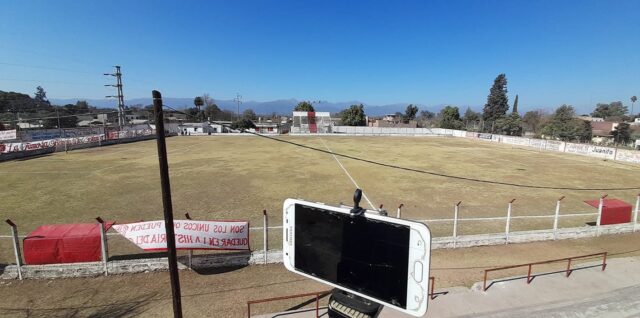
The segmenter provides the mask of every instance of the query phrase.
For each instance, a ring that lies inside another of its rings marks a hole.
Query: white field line
[[[332,151],[321,137],[318,137],[325,147],[331,154],[340,167],[348,177],[354,185],[356,188],[361,189],[360,187],[339,160],[333,153],[333,151]],[[365,190],[362,190],[362,194],[365,199],[373,210],[378,210],[378,209],[371,201],[367,196],[364,191]]]

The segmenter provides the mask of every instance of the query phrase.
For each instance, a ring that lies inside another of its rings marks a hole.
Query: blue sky
[[[114,64],[123,65],[125,98],[149,97],[152,89],[162,90],[164,96],[189,97],[208,92],[216,99],[232,99],[237,91],[247,100],[265,101],[288,98],[337,101],[359,101],[377,105],[401,102],[427,104],[483,105],[494,78],[503,71],[508,76],[510,101],[518,94],[523,109],[543,108],[550,109],[566,102],[585,112],[591,110],[596,103],[620,100],[629,105],[629,96],[640,94],[640,1],[258,1],[46,1],[4,0],[0,13],[0,89],[33,93],[37,84],[45,87],[50,98],[99,98],[113,93],[101,85],[109,82],[101,73],[111,71]]]

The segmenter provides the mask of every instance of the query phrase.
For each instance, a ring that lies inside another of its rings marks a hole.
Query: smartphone
[[[283,263],[288,270],[417,317],[423,316],[427,312],[431,238],[429,228],[422,223],[382,216],[373,211],[366,211],[363,216],[352,217],[348,208],[336,207],[293,199],[286,199],[283,208]]]

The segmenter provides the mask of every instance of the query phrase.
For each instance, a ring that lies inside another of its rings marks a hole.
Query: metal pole
[[[8,218],[5,222],[11,226],[13,241],[14,253],[16,260],[17,271],[19,280],[23,279],[22,275],[22,271],[21,269],[22,263],[20,247],[19,242],[17,227],[17,225],[9,219]]]
[[[401,218],[401,210],[403,206],[403,204],[400,204],[397,210],[397,218]]]
[[[608,196],[605,194],[603,195],[602,195],[599,201],[598,211],[598,215],[596,225],[596,236],[600,236],[600,230],[602,211],[603,211],[604,199]]]
[[[105,276],[108,276],[108,269],[107,265],[108,259],[107,242],[107,239],[104,221],[99,217],[96,218],[96,219],[100,228],[101,247],[101,251],[103,266],[103,268]]]
[[[188,259],[189,269],[192,269],[192,265],[193,249],[189,249],[188,254]],[[186,219],[191,220],[193,220],[188,212],[185,214]]]
[[[459,207],[462,202],[463,201],[459,201],[454,207],[454,215],[453,234],[453,247],[456,248],[457,246],[457,228],[459,211]]]
[[[181,298],[180,286],[177,262],[177,257],[175,241],[174,225],[168,163],[164,130],[163,111],[163,106],[161,92],[154,90],[152,92],[156,123],[157,147],[160,171],[164,217],[167,243],[169,268],[173,302],[173,311],[176,318],[182,317]]]
[[[508,244],[509,242],[509,237],[510,225],[512,210],[512,203],[516,200],[514,199],[508,203],[508,207],[505,232],[505,244]]]
[[[640,207],[640,192],[637,196],[635,208],[634,215],[634,221],[633,232],[637,231],[636,230],[638,220],[638,216]]]
[[[558,221],[559,217],[561,200],[563,200],[565,196],[561,196],[557,201],[556,207],[555,214],[553,229],[553,239],[556,240],[557,238]]]
[[[268,258],[268,254],[267,256],[268,250],[268,222],[267,211],[263,209],[263,236],[264,256],[264,264],[267,264]]]

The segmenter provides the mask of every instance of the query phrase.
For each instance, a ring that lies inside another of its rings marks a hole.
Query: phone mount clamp
[[[352,218],[363,216],[366,210],[359,205],[362,197],[362,190],[360,189],[356,189],[354,193],[353,199],[354,203],[354,207],[350,210],[350,214]]]

